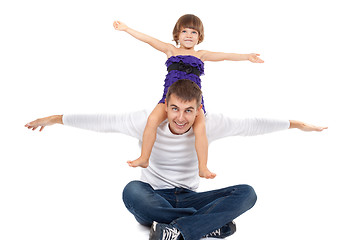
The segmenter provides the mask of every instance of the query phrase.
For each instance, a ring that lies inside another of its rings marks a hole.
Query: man
[[[132,181],[123,190],[123,200],[127,208],[135,217],[140,224],[151,226],[150,240],[176,240],[180,239],[195,240],[208,236],[220,238],[224,238],[234,233],[236,229],[233,220],[251,208],[255,204],[257,197],[253,188],[247,185],[239,185],[201,193],[195,192],[199,184],[198,169],[195,147],[195,139],[192,126],[198,113],[201,109],[201,91],[195,83],[189,80],[179,80],[169,88],[166,101],[167,120],[160,125],[157,132],[157,138],[153,148],[148,167],[142,170],[141,181]],[[41,132],[45,126],[58,123],[75,127],[104,132],[118,132],[141,139],[148,115],[145,111],[141,111],[128,114],[116,115],[56,115],[36,120],[25,125],[30,129],[34,130],[39,127]],[[206,119],[207,134],[209,142],[225,137],[239,135],[245,136],[256,135],[292,128],[296,128],[306,131],[321,131],[325,128],[315,126],[296,121],[284,121],[268,119],[232,119],[219,115],[207,114]]]

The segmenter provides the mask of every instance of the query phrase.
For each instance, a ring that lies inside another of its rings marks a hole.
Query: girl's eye
[[[192,32],[193,34],[197,34],[197,32],[195,31]]]

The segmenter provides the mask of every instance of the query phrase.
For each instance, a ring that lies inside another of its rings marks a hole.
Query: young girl
[[[163,97],[149,116],[147,122],[143,135],[141,154],[139,158],[133,161],[128,161],[129,166],[134,167],[147,167],[149,163],[149,159],[156,137],[157,126],[166,119],[165,104],[165,97],[169,86],[174,82],[181,79],[188,79],[193,81],[201,87],[201,81],[199,77],[204,73],[204,61],[222,61],[226,60],[237,61],[248,60],[254,63],[263,63],[258,54],[240,54],[232,53],[212,52],[203,50],[195,51],[195,46],[203,41],[204,37],[204,32],[203,25],[200,19],[194,15],[188,14],[179,18],[173,30],[173,39],[176,43],[176,46],[161,41],[132,29],[120,21],[115,21],[112,26],[117,30],[126,32],[135,38],[148,44],[157,50],[166,54],[168,58],[166,62],[168,73],[165,80]],[[207,167],[208,141],[207,141],[205,125],[205,108],[202,100],[203,107],[201,112],[197,117],[193,126],[195,137],[195,146],[197,153],[199,164],[199,173],[200,177],[211,179],[217,175],[211,172]],[[178,123],[180,127],[182,123]]]

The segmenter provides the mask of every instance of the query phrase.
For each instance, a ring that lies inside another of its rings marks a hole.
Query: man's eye
[[[177,108],[172,108],[173,111],[177,111],[179,109]]]
[[[187,113],[191,113],[193,111],[191,110],[186,110]]]

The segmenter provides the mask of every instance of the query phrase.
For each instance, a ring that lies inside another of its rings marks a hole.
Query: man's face
[[[197,115],[200,113],[202,106],[201,104],[197,109],[196,99],[188,102],[185,102],[181,99],[176,96],[177,95],[171,94],[169,102],[165,102],[166,106],[167,117],[169,122],[169,127],[171,132],[178,135],[186,133],[191,127],[193,125]]]

